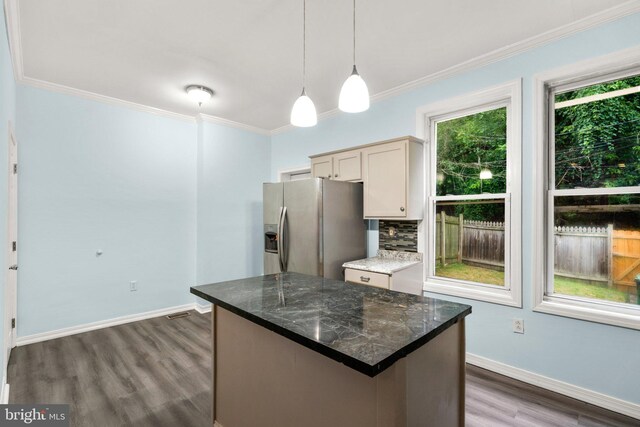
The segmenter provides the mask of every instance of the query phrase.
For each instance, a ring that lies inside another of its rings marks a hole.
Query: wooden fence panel
[[[606,227],[555,227],[554,236],[554,274],[566,277],[592,281],[600,281],[623,288],[636,285],[634,279],[640,272],[640,231],[632,230],[616,230],[610,225]],[[504,269],[505,249],[505,239],[504,222],[469,221],[459,217],[448,216],[441,212],[436,217],[436,257],[441,264],[461,262],[500,269]],[[444,232],[444,251],[442,251],[442,238]],[[460,222],[464,225],[460,231]]]
[[[500,222],[470,221],[464,221],[462,260],[469,263],[477,264],[500,269],[504,269],[505,251],[505,240],[504,223]]]
[[[601,281],[608,281],[609,275],[609,242],[607,228],[603,227],[555,227],[555,246],[554,273],[561,276],[586,280]]]
[[[437,257],[441,264],[443,263],[443,254],[445,256],[444,264],[458,261],[459,238],[459,218],[447,215],[441,212],[437,215],[436,222],[436,239]],[[444,229],[445,246],[444,254],[442,251],[442,233]]]
[[[619,286],[635,286],[634,278],[640,273],[640,231],[630,230],[613,230],[613,243],[612,247],[613,255],[613,283]]]
[[[440,263],[443,264],[442,237],[444,229],[444,249],[445,263],[460,262],[470,263],[500,269],[504,269],[504,246],[505,242],[504,229],[504,223],[496,222],[474,221],[464,220],[462,216],[458,217],[443,215],[442,211],[436,218],[436,255]],[[460,220],[464,225],[461,232],[460,228]]]

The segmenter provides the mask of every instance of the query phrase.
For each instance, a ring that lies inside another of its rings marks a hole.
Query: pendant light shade
[[[364,81],[357,71],[355,54],[356,48],[356,0],[353,0],[353,64],[354,62],[352,73],[347,79],[342,86],[339,98],[339,109],[345,112],[354,113],[365,111],[369,108],[370,102],[368,89]]]
[[[304,0],[303,5],[303,87],[301,95],[296,101],[293,106],[290,117],[290,121],[291,125],[299,127],[309,127],[317,125],[317,115],[315,107],[311,99],[306,94],[305,88],[306,78],[306,0]]]
[[[365,111],[369,108],[369,93],[365,82],[358,73],[355,65],[354,65],[352,74],[347,78],[342,87],[339,98],[339,109],[345,112],[354,113]]]
[[[298,127],[309,127],[317,125],[317,116],[315,107],[311,99],[308,97],[303,89],[302,93],[294,104],[291,112],[290,121],[291,124]]]

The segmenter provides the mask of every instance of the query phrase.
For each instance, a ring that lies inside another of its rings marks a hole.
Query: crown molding
[[[100,94],[55,83],[23,76],[23,77],[18,83],[34,87],[68,95],[81,97],[87,99],[144,112],[179,120],[195,123],[195,117],[153,107]]]
[[[81,97],[87,99],[149,113],[170,118],[184,121],[194,123],[201,121],[213,123],[245,130],[264,135],[271,135],[269,130],[226,119],[211,115],[200,113],[194,116],[178,113],[112,97],[63,85],[23,76],[18,82],[22,84],[63,94]]]
[[[251,132],[268,136],[272,134],[272,131],[262,128],[242,123],[214,116],[201,113],[196,116],[196,120],[201,121],[232,127],[239,129],[246,130]]]
[[[295,128],[293,125],[289,124],[282,126],[274,129],[270,131],[271,136],[283,133],[289,130],[291,130]]]
[[[640,1],[632,0],[622,4],[563,26],[548,31],[515,43],[500,48],[432,74],[378,93],[371,97],[372,102],[383,100],[427,84],[447,78],[477,68],[485,66],[545,45],[558,40],[621,18],[640,11]]]
[[[18,0],[4,0],[4,6],[5,20],[7,29],[8,41],[14,76],[15,81],[21,81],[24,75],[23,66],[22,41],[21,40],[20,21],[19,4]]]
[[[381,101],[431,83],[448,78],[458,74],[496,62],[557,40],[629,15],[640,12],[640,0],[631,0],[619,5],[563,26],[495,50],[437,72],[378,93],[371,96],[371,103]],[[270,130],[210,115],[200,114],[195,117],[128,101],[24,76],[20,23],[19,0],[4,0],[10,50],[15,81],[28,85],[70,95],[74,95],[94,100],[189,122],[200,120],[246,130],[265,135],[277,135],[295,128],[289,124]],[[323,120],[341,113],[338,107],[318,114],[318,120]]]
[[[478,68],[494,63],[555,41],[627,16],[636,13],[640,12],[640,0],[631,0],[622,4],[571,23],[512,44],[500,48],[431,74],[370,96],[370,103],[378,102],[429,84]],[[340,113],[338,107],[318,115],[319,121]],[[272,136],[295,128],[291,125],[284,125],[271,131]]]
[[[334,109],[323,112],[318,115],[318,121],[323,120],[341,113],[341,112],[338,108],[334,108]],[[274,129],[270,131],[271,135],[279,134],[285,132],[289,130],[296,129],[296,127],[290,124],[288,124]]]

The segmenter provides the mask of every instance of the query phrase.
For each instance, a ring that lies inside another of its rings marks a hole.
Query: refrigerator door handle
[[[286,231],[287,212],[287,208],[286,206],[282,208],[280,227],[281,236],[280,243],[282,249],[281,254],[281,268],[282,272],[286,272],[288,268],[288,248],[289,242],[288,235]]]
[[[277,232],[278,237],[277,252],[280,270],[282,272],[284,272],[283,253],[283,244],[284,246],[283,239],[283,207],[280,207]]]

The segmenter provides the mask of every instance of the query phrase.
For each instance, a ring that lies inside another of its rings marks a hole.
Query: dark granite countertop
[[[437,299],[295,273],[282,273],[192,287],[190,292],[204,299],[371,377],[385,370],[399,359],[408,355],[472,312],[470,306]]]

